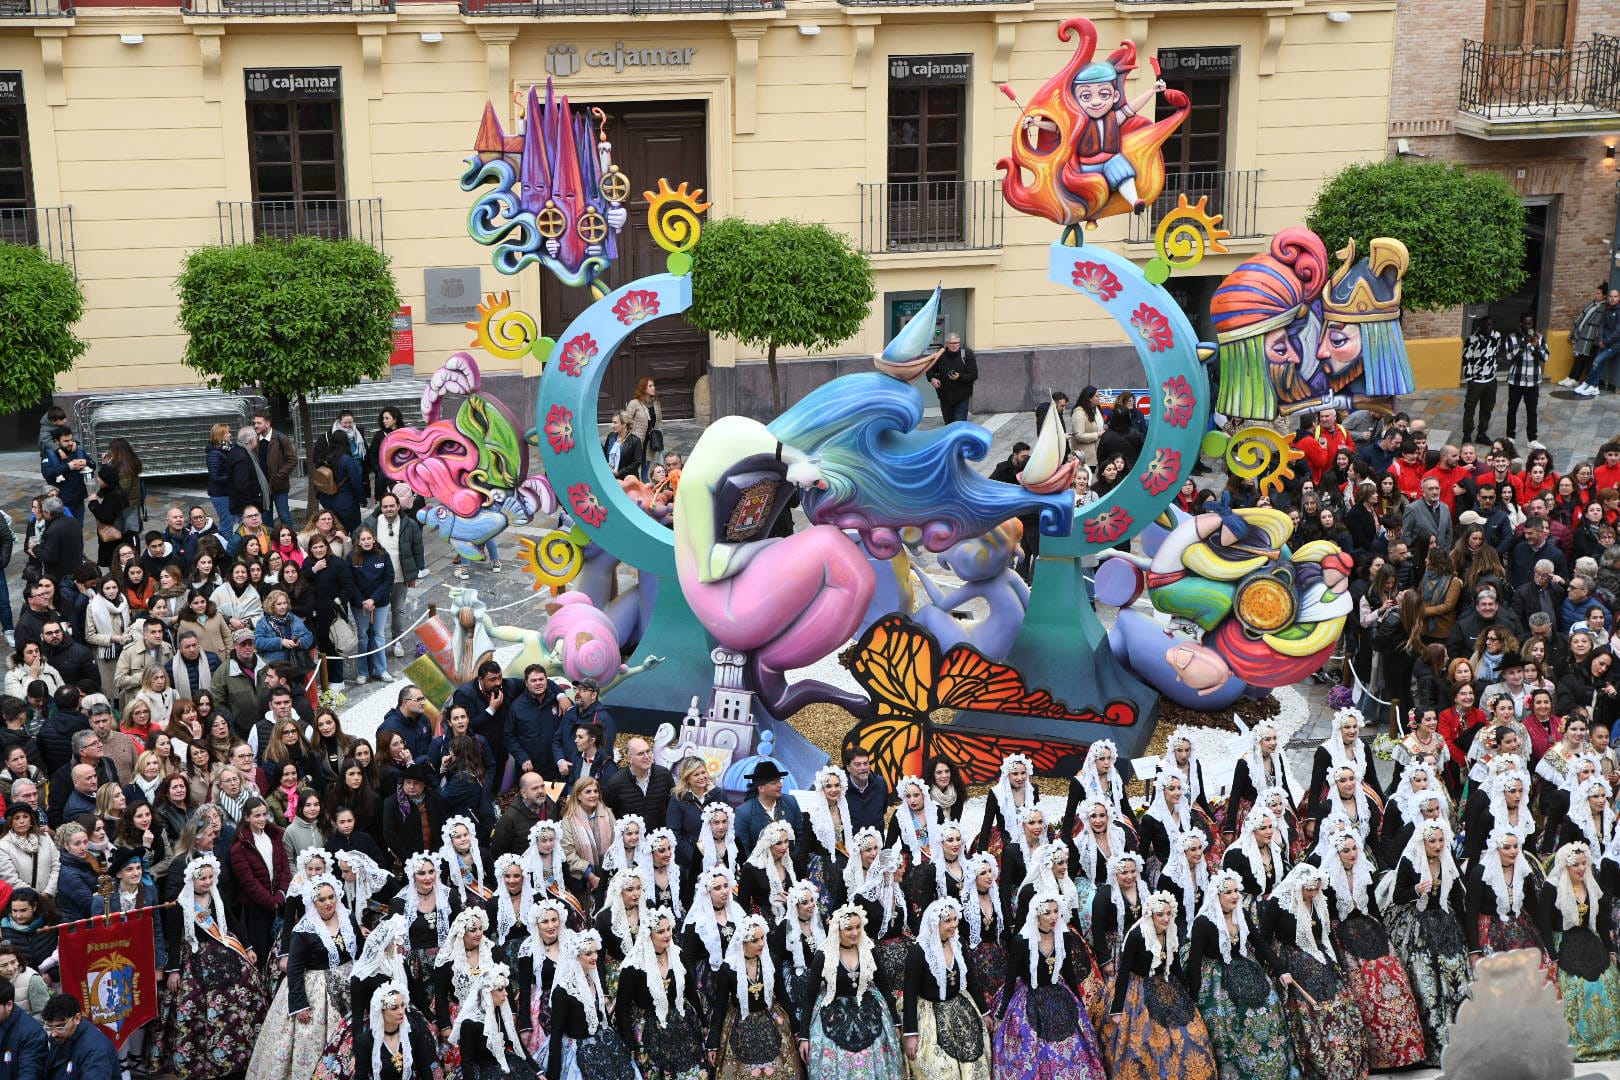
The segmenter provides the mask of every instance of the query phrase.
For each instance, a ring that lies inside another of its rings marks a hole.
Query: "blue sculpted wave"
[[[818,460],[825,488],[808,490],[803,503],[810,520],[858,531],[873,555],[885,559],[900,551],[899,529],[919,525],[927,550],[939,552],[962,540],[983,533],[1011,517],[1039,513],[1043,532],[1065,536],[1072,525],[1073,499],[1066,493],[1038,496],[1018,486],[992,481],[977,473],[968,462],[982,460],[990,446],[990,435],[972,423],[954,423],[937,430],[915,431],[923,415],[923,400],[916,388],[876,372],[846,375],[816,389],[768,426],[778,440]]]

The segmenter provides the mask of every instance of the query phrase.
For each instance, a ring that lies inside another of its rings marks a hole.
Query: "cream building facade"
[[[661,14],[627,15],[636,1],[408,3],[383,0],[187,0],[189,7],[80,7],[58,15],[57,0],[0,0],[0,122],[0,185],[5,184],[6,132],[26,124],[21,150],[26,191],[0,206],[75,263],[86,293],[87,356],[59,381],[59,396],[193,385],[176,319],[175,278],[189,249],[274,230],[268,214],[289,214],[288,230],[339,228],[385,247],[412,315],[415,370],[424,374],[471,339],[460,318],[479,292],[508,289],[553,332],[583,301],[530,272],[504,279],[464,231],[469,197],[456,184],[487,99],[512,129],[515,93],[548,77],[575,102],[600,104],[637,193],[664,175],[700,184],[717,215],[823,221],[871,251],[880,299],[860,334],[831,357],[792,359],[782,366],[790,394],[873,352],[936,281],[947,288],[946,322],[980,354],[980,408],[1025,407],[1035,386],[1131,385],[1141,374],[1113,323],[1045,281],[1045,249],[1057,227],[1003,209],[995,182],[1020,111],[999,84],[1024,100],[1072,54],[1056,33],[1061,19],[1082,15],[1097,22],[1102,51],[1131,38],[1145,59],[1126,87],[1132,97],[1149,86],[1148,56],[1195,99],[1194,120],[1170,148],[1172,188],[1209,194],[1236,236],[1192,276],[1171,279],[1186,307],[1198,309],[1217,280],[1278,229],[1302,222],[1323,179],[1344,165],[1386,154],[1396,2],[1339,0],[878,3],[790,0],[780,8],[720,0],[655,0]],[[760,411],[766,390],[762,364],[731,342],[652,323],[622,378],[656,373],[675,412]],[[1148,224],[1111,219],[1085,238],[1149,259]],[[612,282],[657,269],[645,254],[620,260]],[[538,373],[483,357],[500,376]]]

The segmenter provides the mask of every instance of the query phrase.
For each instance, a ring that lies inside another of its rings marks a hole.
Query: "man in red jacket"
[[[1471,502],[1471,492],[1466,483],[1474,479],[1474,470],[1462,463],[1459,448],[1449,444],[1443,447],[1439,463],[1429,470],[1426,475],[1436,477],[1440,481],[1441,498],[1455,515],[1457,511],[1457,499],[1460,493],[1466,501]]]
[[[1354,440],[1346,429],[1338,423],[1337,409],[1331,406],[1319,409],[1317,425],[1312,432],[1302,434],[1296,438],[1296,447],[1303,453],[1305,461],[1311,469],[1314,481],[1320,486],[1324,472],[1332,466],[1337,451],[1342,448],[1347,449],[1353,456],[1356,451]]]

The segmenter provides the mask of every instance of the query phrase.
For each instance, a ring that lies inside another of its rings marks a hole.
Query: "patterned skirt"
[[[1543,953],[1544,961],[1546,950],[1531,913],[1526,908],[1522,908],[1518,915],[1510,919],[1499,918],[1494,912],[1478,915],[1478,939],[1482,948],[1488,952],[1505,952],[1521,949],[1534,949]]]
[[[1091,942],[1091,917],[1092,905],[1097,889],[1096,885],[1088,878],[1081,876],[1073,879],[1076,886],[1079,908],[1070,921],[1083,941]]]
[[[831,859],[821,853],[808,856],[806,863],[806,876],[818,887],[818,910],[824,922],[830,920],[831,912],[843,904],[846,893],[846,885],[843,875],[847,861],[835,857]]]
[[[1315,1006],[1308,1005],[1299,994],[1290,992],[1286,1006],[1288,1024],[1301,1074],[1306,1080],[1365,1080],[1369,1070],[1369,1056],[1361,1012],[1335,969],[1289,943],[1279,947],[1282,962],[1302,989],[1315,1000]]]
[[[1461,927],[1454,916],[1437,908],[1417,909],[1413,904],[1395,908],[1389,916],[1389,932],[1395,951],[1404,963],[1418,1006],[1425,1034],[1427,1064],[1437,1065],[1449,1035],[1449,1029],[1462,1003],[1469,995],[1471,977],[1466,944]]]
[[[254,1051],[257,1032],[265,1012],[267,996],[259,970],[238,954],[199,933],[200,950],[182,960],[180,992],[167,996],[161,1025],[159,1059],[174,1072],[191,1080],[209,1080],[245,1070]],[[201,974],[201,969],[214,969],[217,975],[228,969],[229,978],[211,978]]]
[[[904,1067],[896,1026],[879,992],[871,987],[860,1001],[847,997],[836,997],[824,1006],[817,1006],[808,1029],[809,1057],[807,1070],[809,1080],[903,1080]]]
[[[906,957],[912,938],[908,935],[894,935],[879,942],[874,949],[874,959],[883,984],[892,988],[898,997],[904,984],[904,970]]]
[[[1076,996],[1063,984],[1043,985],[1032,992],[1022,980],[1014,988],[1003,1017],[997,1027],[993,1042],[997,1073],[1026,1080],[1105,1080],[1106,1075],[1093,1026]]]
[[[288,1015],[288,981],[283,979],[267,1014],[248,1067],[246,1080],[302,1080],[313,1075],[326,1050],[349,1011],[349,977],[353,962],[345,962],[336,968],[307,972],[303,977],[311,1018],[307,1024]]]
[[[565,1038],[561,1056],[560,1080],[642,1080],[639,1069],[613,1026],[603,1023],[594,1035],[582,1040]]]
[[[917,1057],[911,1063],[911,1080],[991,1080],[992,1050],[982,1015],[968,993],[959,993],[945,1001],[936,1002],[925,999],[917,1001],[918,1033]]]
[[[998,1000],[1006,981],[1008,966],[1008,955],[1006,947],[998,940],[982,940],[977,947],[969,951],[966,960],[971,971],[983,991],[985,999],[993,1002]]]
[[[505,1069],[498,1063],[480,1064],[464,1061],[460,1067],[462,1080],[538,1080],[540,1071],[534,1062],[521,1052],[514,1052],[507,1055]]]
[[[1256,962],[1239,953],[1228,966],[1217,957],[1203,960],[1199,1011],[1209,1031],[1221,1080],[1299,1080],[1300,1072],[1293,1056],[1283,1005],[1270,978]]]
[[[311,1076],[311,1080],[349,1080],[355,1075],[353,1053],[355,1019],[351,1016],[343,1019],[325,1049]],[[426,1030],[429,1022],[413,1007],[407,1007],[407,1019],[414,1030]],[[442,1066],[435,1061],[431,1069],[434,1080],[441,1080],[443,1075]]]
[[[526,1048],[538,1063],[544,1063],[547,1059],[542,1052],[550,1026],[551,1016],[551,996],[549,992],[542,994],[537,985],[531,989],[530,1017],[531,1029],[524,1038]],[[700,964],[699,967],[706,970],[707,964]]]
[[[803,1064],[798,1052],[797,1042],[781,1003],[776,1003],[767,1012],[753,1012],[740,1020],[735,1009],[729,1011],[723,1029],[716,1080],[800,1080],[803,1076]]]
[[[689,1007],[679,1012],[674,1011],[681,1003],[671,1002],[671,1012],[664,1027],[657,1027],[655,1013],[635,1007],[631,1022],[633,1037],[631,1044],[635,1060],[644,1080],[701,1080],[707,1070],[704,1045],[697,1019]]]
[[[1557,980],[1578,1062],[1620,1058],[1620,970],[1613,965],[1602,941],[1589,929],[1580,926],[1558,936],[1559,962]]]
[[[1404,967],[1392,949],[1389,938],[1380,922],[1357,912],[1342,922],[1333,936],[1345,966],[1349,989],[1359,1008],[1364,1022],[1371,1069],[1385,1071],[1405,1068],[1425,1060],[1425,1032],[1417,1004]]]
[[[1124,1005],[1119,1015],[1110,1017],[1105,1028],[1105,1043],[1111,1080],[1215,1080],[1218,1072],[1208,1029],[1199,1015],[1184,986],[1162,973],[1146,978],[1134,975],[1129,978]]]

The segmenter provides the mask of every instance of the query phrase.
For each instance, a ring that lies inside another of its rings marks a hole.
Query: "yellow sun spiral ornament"
[[[516,360],[528,354],[538,336],[538,327],[534,318],[525,312],[512,308],[509,290],[498,293],[489,293],[484,301],[477,305],[479,320],[463,324],[475,333],[472,345],[482,349],[501,359]]]
[[[1254,480],[1261,495],[1281,489],[1285,480],[1293,477],[1292,463],[1304,457],[1287,437],[1266,426],[1252,425],[1240,429],[1232,436],[1225,455],[1228,471],[1242,479]]]
[[[557,595],[578,575],[584,563],[581,550],[568,533],[561,530],[552,530],[538,541],[527,538],[519,538],[519,563],[530,575],[534,581],[533,592],[548,587]]]
[[[703,190],[699,188],[689,192],[685,180],[677,188],[671,189],[666,179],[660,177],[658,192],[648,191],[643,193],[649,204],[647,213],[649,231],[655,244],[672,255],[688,253],[697,244],[701,231],[700,215],[709,209],[712,204],[702,201]]]
[[[1220,242],[1230,237],[1231,233],[1219,227],[1223,219],[1222,215],[1208,213],[1208,196],[1200,196],[1196,204],[1189,204],[1186,194],[1179,194],[1176,206],[1163,217],[1155,230],[1154,243],[1157,256],[1174,270],[1185,270],[1197,266],[1207,254],[1224,254],[1229,250]]]

